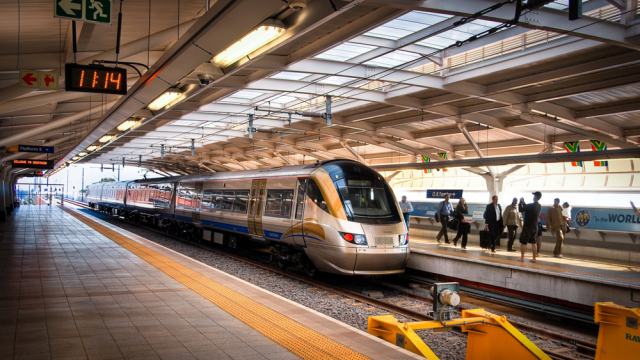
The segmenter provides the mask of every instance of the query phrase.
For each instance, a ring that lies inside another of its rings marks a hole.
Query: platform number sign
[[[55,4],[54,11],[54,17],[65,18],[65,19],[74,20],[104,24],[111,24],[111,18],[112,0],[54,0]]]

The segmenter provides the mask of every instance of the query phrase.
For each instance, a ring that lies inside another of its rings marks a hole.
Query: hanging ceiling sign
[[[20,76],[19,87],[24,88],[35,88],[45,90],[58,90],[58,84],[59,74],[55,72],[50,72],[27,70],[20,70]]]
[[[112,0],[54,0],[54,17],[62,18],[66,19],[104,24],[111,24],[111,18]]]
[[[46,169],[54,169],[54,160],[40,160],[22,159],[12,160],[12,168],[23,168]]]
[[[36,172],[28,174],[25,174],[25,177],[42,177],[44,173],[41,171],[36,171]]]
[[[444,195],[449,195],[451,200],[452,199],[458,199],[462,198],[463,190],[428,190],[427,193],[427,198],[443,198],[446,196]]]
[[[120,68],[114,68],[98,65],[65,64],[65,91],[96,93],[106,94],[123,95],[127,95],[127,73],[126,69]]]
[[[43,146],[21,145],[16,145],[7,148],[8,152],[23,152],[44,153],[54,153],[54,147],[50,146]]]

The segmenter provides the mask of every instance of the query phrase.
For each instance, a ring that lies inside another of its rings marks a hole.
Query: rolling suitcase
[[[488,249],[489,247],[489,231],[485,230],[481,230],[479,233],[480,237],[480,247],[483,249]]]

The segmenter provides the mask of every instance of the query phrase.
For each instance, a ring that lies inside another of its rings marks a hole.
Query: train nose
[[[408,259],[409,249],[406,244],[403,224],[376,225],[361,224],[366,235],[368,247],[357,248],[356,253],[356,262],[354,270],[355,274],[390,274],[403,272]]]

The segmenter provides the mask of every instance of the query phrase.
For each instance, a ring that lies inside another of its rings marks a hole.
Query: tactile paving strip
[[[523,263],[518,261],[496,258],[487,259],[486,257],[463,253],[457,253],[453,254],[452,252],[444,250],[427,248],[412,249],[412,251],[421,252],[431,252],[443,254],[451,256],[470,258],[505,264],[522,266],[537,269],[543,269],[558,272],[570,273],[575,274],[598,278],[604,278],[618,281],[636,283],[640,284],[640,279],[631,278],[590,272],[572,269],[532,263]]]
[[[199,273],[124,236],[74,211],[63,207],[64,210],[92,228],[154,266],[210,301],[217,306],[296,355],[304,359],[344,359],[363,360],[369,358],[265,306],[204,276]]]

